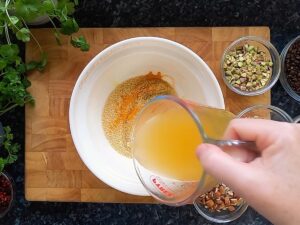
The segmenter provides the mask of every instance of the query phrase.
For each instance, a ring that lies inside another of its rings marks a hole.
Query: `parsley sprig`
[[[16,143],[13,143],[13,139],[14,139],[13,135],[11,132],[11,128],[8,126],[7,126],[3,128],[4,132],[4,134],[0,136],[0,139],[2,143],[0,149],[0,173],[1,173],[6,165],[14,163],[17,160],[18,156],[19,155],[17,155],[20,148],[20,145]]]
[[[47,62],[47,58],[40,45],[37,40],[30,31],[26,23],[34,20],[40,16],[47,15],[51,23],[53,24],[55,37],[58,43],[60,42],[61,35],[70,35],[70,42],[75,48],[79,48],[83,51],[88,51],[90,47],[83,36],[76,37],[72,35],[77,32],[79,27],[76,21],[72,16],[78,3],[78,1],[64,0],[5,0],[0,2],[0,35],[5,35],[7,40],[8,44],[0,45],[0,116],[17,106],[24,106],[24,104],[34,102],[33,98],[27,89],[30,85],[30,81],[25,76],[26,72],[35,69],[42,71]],[[24,42],[27,42],[34,38],[41,51],[41,56],[40,61],[33,61],[26,64],[22,62],[22,60],[19,55],[19,49],[17,45],[11,43],[10,36],[12,32],[15,34],[17,39]],[[56,27],[54,20],[56,20],[60,23],[61,28]]]
[[[54,27],[54,34],[57,41],[60,44],[61,35],[71,35],[70,41],[73,46],[82,50],[83,51],[89,51],[89,45],[86,40],[83,36],[77,37],[71,36],[78,31],[79,27],[76,21],[72,16],[75,10],[75,6],[78,4],[78,0],[70,1],[72,0],[60,0],[56,1],[52,0],[6,0],[0,2],[0,35],[5,33],[8,43],[10,43],[9,30],[13,32],[18,40],[25,42],[30,41],[32,37],[37,43],[40,48],[40,46],[36,38],[32,34],[29,29],[26,23],[33,21],[40,16],[48,16],[50,21]],[[58,21],[61,27],[57,28],[55,21],[56,20]]]
[[[35,69],[41,70],[45,67],[47,60],[45,55],[42,54],[41,61],[32,61],[26,64],[22,62],[22,60],[19,55],[19,49],[17,45],[13,44],[0,45],[0,116],[17,106],[23,106],[27,103],[32,103],[35,101],[31,95],[27,90],[27,89],[31,84],[25,75],[27,71]]]
[[[78,0],[1,0],[0,3],[0,37],[6,36],[7,44],[0,44],[0,116],[18,106],[23,106],[27,103],[34,103],[34,99],[27,89],[31,84],[26,76],[26,72],[32,70],[43,70],[47,63],[47,58],[38,41],[30,31],[27,23],[35,20],[40,16],[48,16],[50,21],[53,25],[54,29],[54,35],[59,45],[61,35],[69,35],[71,44],[82,51],[88,51],[90,47],[86,40],[83,36],[73,36],[79,29],[77,22],[72,16],[75,10],[75,6],[78,5]],[[17,154],[20,148],[19,144],[13,143],[13,135],[9,126],[4,127],[4,134],[0,136],[0,174],[6,165],[14,163],[17,159]],[[37,44],[41,53],[40,61],[32,61],[28,63],[24,63],[19,55],[19,49],[17,45],[12,44],[10,36],[13,32],[17,40],[24,42],[29,42],[32,38]],[[55,22],[59,23],[61,27],[57,27]]]

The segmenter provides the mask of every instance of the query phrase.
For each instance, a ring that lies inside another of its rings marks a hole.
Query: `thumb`
[[[236,191],[240,193],[247,188],[249,182],[251,182],[255,177],[253,168],[251,168],[249,164],[237,160],[231,156],[215,145],[209,144],[201,144],[197,149],[197,155],[200,160],[202,165],[207,173],[211,175],[221,182],[223,182],[232,188]]]

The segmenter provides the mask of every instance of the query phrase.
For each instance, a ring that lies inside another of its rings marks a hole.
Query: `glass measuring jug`
[[[133,159],[135,168],[139,178],[149,193],[156,199],[165,204],[180,206],[191,202],[198,196],[214,186],[217,182],[204,171],[202,166],[196,155],[196,147],[203,142],[216,144],[220,146],[245,145],[244,147],[253,148],[256,146],[251,142],[245,142],[237,140],[221,140],[228,123],[236,116],[228,111],[203,106],[171,96],[159,96],[147,104],[140,113],[135,123],[133,135]]]

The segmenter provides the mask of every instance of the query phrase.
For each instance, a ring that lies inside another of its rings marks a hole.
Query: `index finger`
[[[284,128],[285,124],[284,122],[279,122],[270,120],[258,119],[248,119],[235,119],[230,122],[225,132],[224,137],[226,139],[234,139],[246,141],[254,141],[259,149],[261,150],[267,147],[273,143],[276,138],[280,133],[284,132]]]

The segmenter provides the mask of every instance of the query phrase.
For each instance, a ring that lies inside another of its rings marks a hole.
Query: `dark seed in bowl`
[[[288,83],[293,90],[298,94],[300,94],[300,39],[291,45],[287,53],[284,64],[285,72],[287,80]]]

